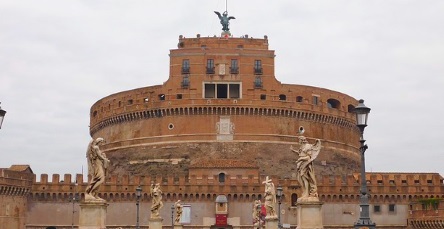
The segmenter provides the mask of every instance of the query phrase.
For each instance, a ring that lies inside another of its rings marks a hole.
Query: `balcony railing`
[[[190,67],[182,67],[182,74],[189,74],[190,72]]]
[[[230,74],[238,74],[239,72],[239,68],[237,67],[230,67]]]
[[[206,74],[215,74],[215,67],[206,67]]]
[[[261,68],[254,68],[254,74],[258,75],[262,75],[263,73],[263,69]]]

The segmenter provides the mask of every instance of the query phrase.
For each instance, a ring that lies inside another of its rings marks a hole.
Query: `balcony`
[[[239,74],[239,68],[237,67],[230,67],[230,74]]]
[[[182,67],[182,72],[181,70],[182,74],[190,74],[190,67]]]
[[[215,67],[206,67],[206,74],[215,74]]]

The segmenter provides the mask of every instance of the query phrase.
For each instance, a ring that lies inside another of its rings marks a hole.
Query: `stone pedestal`
[[[107,208],[108,204],[105,202],[82,202],[80,205],[79,225],[78,229],[105,229],[106,227],[106,216]]]
[[[174,224],[174,229],[183,229],[183,225],[179,224]]]
[[[324,203],[317,201],[308,201],[306,202],[298,202],[297,205],[297,229],[323,229],[322,212],[322,204]]]
[[[278,218],[265,218],[265,229],[278,229]]]
[[[149,229],[162,229],[162,223],[163,219],[161,218],[150,218],[149,221]]]

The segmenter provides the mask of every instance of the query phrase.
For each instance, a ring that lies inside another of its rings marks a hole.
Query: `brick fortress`
[[[359,132],[355,126],[355,118],[351,111],[358,102],[353,97],[328,89],[299,85],[282,84],[275,78],[274,51],[268,48],[268,38],[258,39],[243,37],[197,37],[191,38],[179,37],[178,48],[170,51],[170,76],[163,85],[150,86],[117,93],[101,99],[91,107],[90,133],[93,138],[102,137],[107,141],[102,148],[111,161],[110,175],[101,189],[100,196],[108,201],[107,228],[135,228],[135,189],[140,184],[144,192],[141,201],[141,228],[147,228],[150,202],[149,187],[152,182],[161,183],[164,194],[165,207],[161,211],[165,227],[171,227],[171,205],[180,198],[191,212],[184,228],[208,228],[215,223],[215,200],[220,195],[226,195],[228,203],[228,228],[252,228],[252,202],[262,198],[264,190],[262,182],[269,175],[276,185],[282,185],[284,190],[281,209],[282,222],[294,227],[296,223],[295,203],[301,191],[295,176],[295,155],[290,150],[291,145],[297,147],[297,133],[300,125],[306,129],[305,135],[310,141],[320,138],[324,147],[314,164],[318,179],[320,200],[324,202],[323,217],[325,228],[351,228],[359,216]],[[81,174],[74,179],[68,174],[62,177],[53,174],[51,183],[46,175],[42,175],[39,182],[34,178],[31,169],[25,165],[1,170],[0,196],[3,205],[0,211],[0,220],[11,228],[25,228],[40,229],[50,225],[59,228],[75,228],[78,222],[78,200],[82,199],[86,185]],[[381,228],[438,228],[443,224],[444,192],[443,179],[438,173],[367,173],[370,197],[371,219]]]

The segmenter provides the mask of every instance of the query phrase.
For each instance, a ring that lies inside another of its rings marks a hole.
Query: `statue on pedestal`
[[[253,204],[253,209],[252,215],[253,221],[253,225],[256,226],[260,225],[262,220],[261,213],[262,208],[262,204],[260,200],[255,200]]]
[[[152,199],[151,214],[151,218],[160,218],[160,210],[163,206],[162,197],[162,191],[160,188],[160,184],[158,183],[156,184],[151,184],[150,194]]]
[[[266,208],[266,214],[267,214],[265,218],[268,219],[276,219],[278,218],[277,214],[275,210],[276,198],[276,193],[274,183],[272,183],[272,180],[267,176],[265,181],[261,182],[264,184],[265,184],[265,196],[264,194],[265,202],[264,204]]]
[[[236,18],[232,16],[228,16],[228,12],[227,11],[223,12],[222,16],[219,12],[215,11],[213,12],[216,14],[217,14],[223,27],[222,30],[225,32],[229,32],[229,20],[234,19]]]
[[[102,138],[98,138],[90,141],[87,151],[86,155],[88,164],[88,174],[92,177],[85,191],[85,202],[106,202],[102,199],[98,196],[98,191],[100,186],[105,182],[105,178],[108,166],[110,162],[104,153],[100,150],[99,146],[104,144],[105,140]]]
[[[175,214],[176,212],[174,223],[176,225],[180,225],[180,220],[182,215],[183,209],[183,207],[180,202],[182,201],[180,200],[179,200],[175,202]]]
[[[309,144],[304,136],[299,136],[299,142],[300,146],[298,150],[293,149],[293,147],[289,148],[294,152],[297,153],[299,157],[296,163],[297,167],[297,177],[303,191],[302,196],[297,200],[300,201],[311,201],[309,200],[318,201],[318,197],[316,181],[313,164],[313,162],[319,154],[321,147],[321,141],[317,138],[315,144]]]

